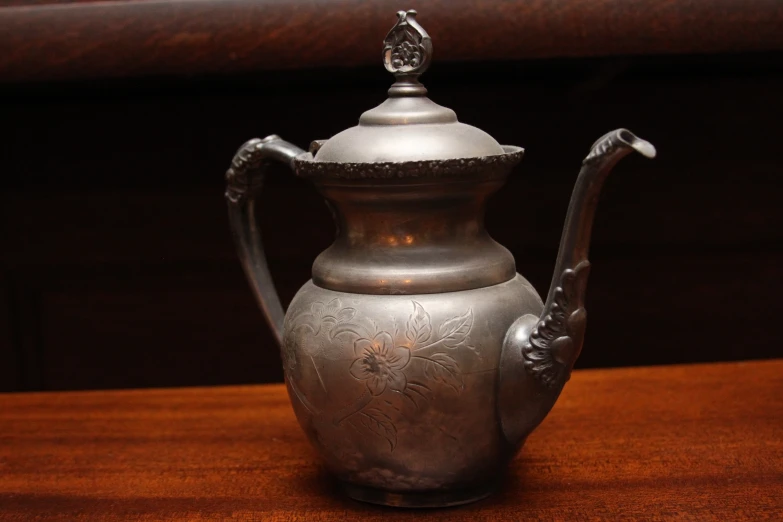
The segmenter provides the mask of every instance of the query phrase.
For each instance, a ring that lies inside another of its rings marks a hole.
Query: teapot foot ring
[[[347,495],[355,500],[363,502],[387,506],[405,508],[435,508],[456,506],[471,503],[486,498],[497,490],[497,484],[491,482],[472,488],[459,489],[443,491],[411,492],[393,492],[341,482],[340,485]]]

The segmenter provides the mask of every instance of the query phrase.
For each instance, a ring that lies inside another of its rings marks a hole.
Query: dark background
[[[302,147],[356,124],[360,113],[382,102],[391,79],[379,63],[374,66],[190,75],[157,75],[111,80],[21,81],[0,86],[0,391],[229,384],[278,381],[283,378],[277,350],[234,255],[223,198],[223,175],[236,148],[248,138],[275,133]],[[626,127],[657,145],[659,156],[651,162],[638,157],[623,161],[608,180],[596,217],[591,258],[593,265],[587,303],[590,319],[584,351],[576,367],[603,367],[780,357],[783,238],[781,126],[783,119],[783,56],[779,53],[698,54],[455,62],[435,63],[422,79],[434,101],[454,109],[462,121],[486,130],[502,143],[524,146],[528,153],[503,190],[491,199],[486,222],[491,235],[515,254],[518,269],[542,294],[547,291],[570,192],[582,159],[595,139],[614,127]],[[312,261],[334,238],[329,212],[312,186],[283,169],[273,170],[262,198],[260,219],[272,273],[285,304],[308,278]]]

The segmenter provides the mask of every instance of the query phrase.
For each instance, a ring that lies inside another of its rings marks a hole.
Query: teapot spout
[[[559,251],[551,284],[540,321],[531,333],[527,367],[547,386],[561,386],[568,380],[572,368],[581,351],[586,319],[584,304],[585,289],[590,268],[588,257],[593,221],[601,189],[606,178],[617,163],[634,150],[648,158],[654,158],[657,152],[654,146],[625,129],[618,129],[603,136],[593,144],[590,152],[584,160],[572,194],[560,242]],[[547,352],[545,361],[540,360],[545,355],[541,352]]]
[[[520,318],[510,327],[505,339],[501,359],[498,405],[504,432],[509,442],[516,443],[521,440],[540,423],[554,404],[570,374],[582,348],[586,322],[584,303],[585,291],[590,268],[588,253],[594,216],[601,189],[606,178],[618,161],[634,150],[649,158],[655,157],[656,151],[652,144],[639,138],[626,129],[616,129],[597,140],[584,160],[572,194],[562,235],[552,282],[540,317],[528,314]],[[520,397],[528,397],[525,406],[519,405]]]

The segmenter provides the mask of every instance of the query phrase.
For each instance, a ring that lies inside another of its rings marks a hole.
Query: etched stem
[[[309,357],[312,363],[320,384],[323,390],[328,393],[325,384],[321,375],[319,371],[318,366],[315,361],[313,356],[309,354]]]
[[[315,407],[310,403],[304,395],[298,388],[295,383],[292,379],[287,379],[288,384],[301,403],[310,414],[315,415],[319,413]]]
[[[358,413],[371,403],[373,397],[367,389],[362,396],[351,406],[338,412],[334,418],[332,423],[336,426],[338,426],[344,421],[350,417]]]
[[[444,339],[445,338],[441,338],[422,346],[421,346],[412,350],[413,351],[418,351],[435,346],[441,343]]]

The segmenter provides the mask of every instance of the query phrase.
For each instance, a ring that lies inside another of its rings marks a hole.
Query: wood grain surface
[[[0,7],[0,82],[77,78],[118,77],[165,74],[217,73],[248,70],[379,64],[382,39],[395,21],[394,13],[401,8],[417,8],[422,23],[432,37],[437,61],[501,60],[544,57],[760,51],[783,49],[783,4],[778,0],[545,0],[409,0],[401,4],[398,0],[219,0],[167,0],[79,1],[13,0]]]
[[[783,360],[769,361],[604,370],[577,370],[556,406],[514,462],[502,490],[482,502],[449,510],[401,511],[360,504],[343,497],[323,469],[295,421],[282,385],[130,391],[10,394],[0,395],[0,521],[56,520],[157,520],[322,521],[366,520],[477,521],[636,519],[641,520],[782,520],[783,509]]]

